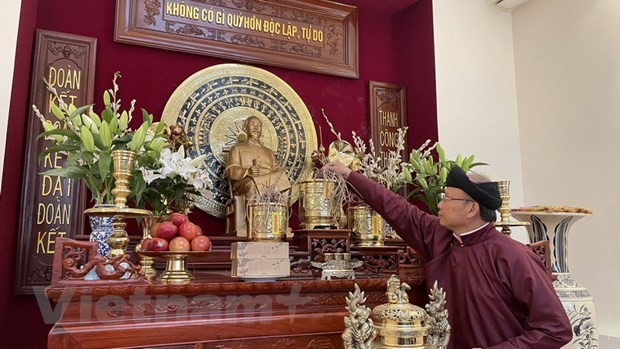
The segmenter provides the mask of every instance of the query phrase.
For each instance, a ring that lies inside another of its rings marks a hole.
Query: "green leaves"
[[[63,168],[50,170],[46,174],[83,180],[97,203],[112,203],[114,198],[111,192],[114,187],[112,152],[116,150],[130,150],[137,153],[136,164],[151,164],[157,161],[161,152],[167,145],[167,137],[163,133],[165,126],[163,122],[158,124],[153,134],[153,128],[149,129],[153,122],[154,116],[142,108],[142,124],[135,132],[131,130],[132,116],[135,101],[131,101],[131,107],[127,110],[121,110],[120,99],[116,98],[119,90],[117,79],[121,76],[119,72],[114,72],[113,87],[103,92],[103,106],[100,113],[95,112],[92,104],[77,106],[65,102],[62,95],[52,86],[47,83],[47,88],[53,96],[50,108],[54,120],[48,120],[35,105],[33,109],[40,120],[44,131],[37,137],[46,139],[51,144],[39,154],[39,162],[55,153],[61,153],[67,157]],[[139,193],[147,189],[144,181],[139,186]]]
[[[405,180],[414,187],[409,195],[425,203],[429,211],[433,214],[437,214],[438,210],[437,205],[439,201],[439,196],[444,190],[448,173],[453,166],[457,165],[467,172],[476,166],[488,164],[474,161],[474,155],[467,156],[457,155],[455,160],[446,160],[445,151],[438,142],[428,149],[429,140],[418,149],[412,150],[409,162],[404,166]],[[436,160],[431,153],[432,150],[436,150],[437,155]]]
[[[65,119],[65,115],[55,103],[52,103],[51,106],[52,114],[61,121],[64,121]]]
[[[109,94],[108,90],[105,90],[103,96],[104,105],[107,106],[111,104],[110,92]]]
[[[90,152],[94,152],[95,149],[93,136],[86,126],[82,126],[80,138],[81,138],[83,145],[86,150]]]
[[[131,140],[127,145],[127,148],[135,152],[138,152],[142,146],[145,140],[146,136],[147,129],[149,124],[145,121],[137,131],[136,131]]]
[[[106,148],[111,148],[112,142],[112,134],[107,122],[103,121],[99,129],[99,136],[101,140],[102,145]]]
[[[108,150],[104,150],[106,151],[101,151],[99,155],[98,167],[101,178],[106,178],[112,171],[112,159],[111,152]]]
[[[125,131],[128,125],[128,120],[129,120],[127,111],[123,111],[121,114],[121,116],[118,122],[118,127],[121,131]]]
[[[54,145],[44,150],[39,154],[38,159],[39,162],[43,161],[44,158],[50,154],[57,152],[71,153],[79,151],[79,146],[78,146],[71,144],[57,144],[59,145]]]

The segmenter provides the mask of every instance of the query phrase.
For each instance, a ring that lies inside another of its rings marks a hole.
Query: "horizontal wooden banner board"
[[[358,16],[356,7],[329,1],[313,0],[261,0],[117,0],[116,13],[115,41],[158,48],[231,59],[244,62],[264,64],[354,78],[359,77],[358,58]]]

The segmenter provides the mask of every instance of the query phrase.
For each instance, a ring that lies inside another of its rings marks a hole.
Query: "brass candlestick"
[[[122,150],[114,150],[112,154],[114,168],[115,188],[111,191],[115,198],[114,203],[117,208],[125,208],[127,199],[131,192],[129,185],[129,180],[132,176],[132,172],[134,167],[136,157],[136,153],[132,151]]]
[[[508,222],[510,217],[510,212],[511,210],[509,206],[510,194],[509,188],[510,186],[510,181],[506,180],[502,180],[497,182],[498,189],[500,194],[500,197],[502,201],[501,205],[499,209],[500,215],[500,222]],[[511,230],[507,227],[504,227],[507,228],[509,232]]]
[[[87,215],[108,216],[113,216],[113,230],[108,240],[110,250],[107,257],[111,259],[125,254],[125,249],[129,242],[128,234],[125,229],[126,225],[125,218],[132,218],[143,217],[153,215],[150,211],[146,210],[126,207],[127,198],[131,191],[129,184],[129,179],[131,178],[136,156],[135,152],[123,150],[114,150],[112,154],[114,168],[115,188],[111,191],[115,198],[115,207],[94,207],[87,210],[83,213]]]
[[[500,195],[501,200],[502,200],[500,208],[498,210],[500,213],[500,221],[495,223],[495,226],[502,227],[501,233],[508,236],[512,235],[511,234],[510,226],[526,226],[530,224],[526,222],[520,222],[510,221],[510,217],[511,209],[509,204],[510,196],[510,180],[503,180],[495,182],[497,184]]]
[[[140,259],[140,264],[144,273],[145,277],[148,279],[152,279],[156,276],[157,272],[153,267],[154,261],[153,257],[141,254],[142,250],[142,244],[144,240],[152,238],[151,231],[153,225],[161,220],[161,217],[155,216],[149,216],[143,218],[140,223],[143,233],[143,237],[136,247],[136,251]]]

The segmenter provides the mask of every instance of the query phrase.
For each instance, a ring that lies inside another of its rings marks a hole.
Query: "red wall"
[[[190,75],[206,67],[230,60],[175,52],[113,42],[115,2],[110,0],[89,1],[79,0],[22,0],[22,5],[10,109],[0,211],[3,223],[0,235],[4,248],[0,256],[0,299],[3,339],[20,344],[22,348],[44,348],[51,325],[45,325],[34,296],[13,296],[14,276],[21,198],[25,143],[27,126],[29,115],[29,94],[35,33],[38,28],[93,37],[97,37],[97,49],[95,83],[95,102],[100,102],[103,91],[110,86],[113,73],[118,70],[124,75],[119,81],[121,97],[125,103],[136,98],[138,108],[144,108],[158,117],[174,89]],[[348,139],[353,129],[367,139],[369,130],[368,85],[370,80],[399,84],[407,86],[409,137],[409,147],[418,147],[426,138],[437,139],[436,109],[431,0],[406,0],[413,5],[395,14],[390,13],[397,7],[402,8],[403,0],[385,0],[383,7],[370,4],[376,1],[358,0],[341,0],[359,7],[359,35],[360,79],[352,79],[267,66],[260,66],[285,80],[299,95],[306,104],[317,125],[323,129],[323,140],[326,145],[335,139],[319,112],[323,107],[336,128]],[[224,228],[224,222],[199,211],[192,213],[192,219],[209,228],[211,234],[220,234]]]

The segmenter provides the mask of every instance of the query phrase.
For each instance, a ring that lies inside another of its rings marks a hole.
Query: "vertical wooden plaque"
[[[72,238],[82,233],[86,194],[85,187],[77,181],[53,176],[45,176],[38,174],[52,168],[62,167],[66,159],[62,154],[50,154],[43,162],[38,162],[38,154],[51,143],[37,137],[42,131],[41,123],[34,112],[30,110],[28,121],[28,127],[18,244],[17,249],[17,271],[14,293],[19,294],[33,294],[33,286],[47,286],[50,282],[55,238],[60,236]],[[33,65],[30,98],[30,104],[35,105],[48,120],[60,122],[52,115],[50,107],[54,97],[46,88],[44,78],[54,86],[66,102],[79,106],[93,102],[96,43],[95,38],[42,30],[38,30]]]
[[[380,82],[370,81],[370,85],[369,89],[370,93],[369,101],[370,105],[370,131],[376,150],[380,152],[382,160],[386,158],[386,153],[391,150],[396,150],[397,146],[397,129],[407,126],[406,92],[406,88],[402,86]],[[408,149],[405,138],[405,147],[402,155],[403,161],[407,161]]]

